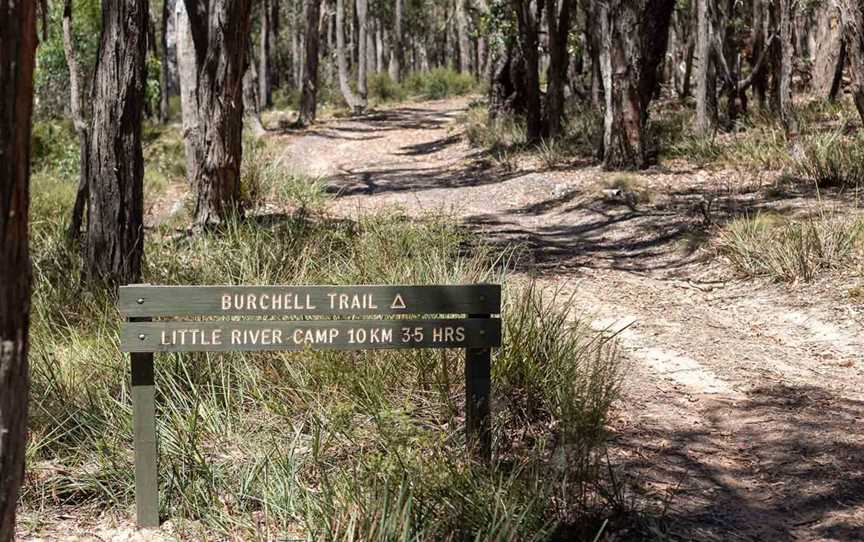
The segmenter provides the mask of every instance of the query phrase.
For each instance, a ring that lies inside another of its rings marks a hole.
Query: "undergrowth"
[[[190,537],[297,537],[313,540],[544,540],[565,527],[593,533],[609,499],[597,492],[606,419],[620,381],[620,362],[613,342],[572,317],[552,292],[511,285],[505,288],[503,345],[493,358],[493,464],[483,468],[465,457],[463,360],[460,351],[377,351],[156,355],[156,378],[162,518],[171,518],[179,532]],[[32,373],[31,431],[28,448],[29,477],[22,496],[24,521],[38,522],[44,509],[66,507],[131,517],[133,498],[132,418],[128,366],[118,348],[119,315],[109,294],[82,286],[80,263],[63,239],[70,192],[46,176],[34,179]],[[446,218],[426,217],[414,222],[396,214],[367,215],[356,221],[336,220],[319,211],[231,220],[220,231],[181,237],[147,233],[144,281],[155,284],[417,284],[507,282],[507,259],[476,241]],[[243,171],[261,177],[260,186],[267,187],[267,171]],[[260,190],[276,200],[293,196]]]

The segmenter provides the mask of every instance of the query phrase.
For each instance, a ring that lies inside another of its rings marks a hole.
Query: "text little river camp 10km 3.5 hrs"
[[[309,348],[319,350],[337,350],[393,348],[466,348],[495,346],[500,345],[500,319],[467,319],[296,321],[163,322],[136,322],[124,324],[121,335],[121,346],[124,351],[137,352],[160,352],[302,350]]]

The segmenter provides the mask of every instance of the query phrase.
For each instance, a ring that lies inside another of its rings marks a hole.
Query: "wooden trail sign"
[[[176,286],[131,285],[120,288],[118,307],[125,318],[120,337],[121,351],[131,353],[134,428],[136,513],[139,527],[158,527],[158,485],[153,354],[162,352],[284,351],[431,348],[465,348],[466,408],[466,441],[478,459],[487,461],[491,458],[490,399],[491,348],[501,345],[501,320],[491,316],[500,314],[501,288],[497,284],[444,286]],[[233,317],[229,319],[178,321],[174,317]],[[401,316],[390,320],[355,318],[372,315]],[[349,318],[340,320],[322,319],[328,315]],[[264,319],[240,319],[236,317],[268,317]],[[163,316],[172,320],[152,321]]]

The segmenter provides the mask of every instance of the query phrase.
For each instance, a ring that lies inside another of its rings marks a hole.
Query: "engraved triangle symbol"
[[[405,309],[406,307],[405,303],[401,295],[402,294],[397,294],[392,304],[391,305],[391,309]]]

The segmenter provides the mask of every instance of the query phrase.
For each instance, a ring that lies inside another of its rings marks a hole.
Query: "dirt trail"
[[[669,503],[665,515],[673,538],[708,540],[864,540],[864,310],[849,303],[843,278],[797,287],[733,280],[704,246],[711,227],[747,209],[770,207],[780,213],[804,212],[816,204],[809,194],[794,193],[766,196],[759,186],[748,186],[733,172],[711,174],[684,166],[650,170],[637,177],[656,197],[633,208],[605,200],[600,187],[615,176],[591,166],[549,172],[527,162],[514,172],[496,168],[465,141],[455,120],[467,108],[467,99],[418,104],[380,112],[359,119],[328,122],[306,135],[284,135],[285,161],[330,178],[337,212],[352,213],[396,204],[411,212],[447,210],[496,243],[521,242],[530,249],[522,270],[575,295],[574,313],[589,315],[595,328],[619,331],[622,347],[631,363],[624,400],[613,422],[613,459],[649,501]],[[703,213],[705,200],[712,200],[712,214]]]

